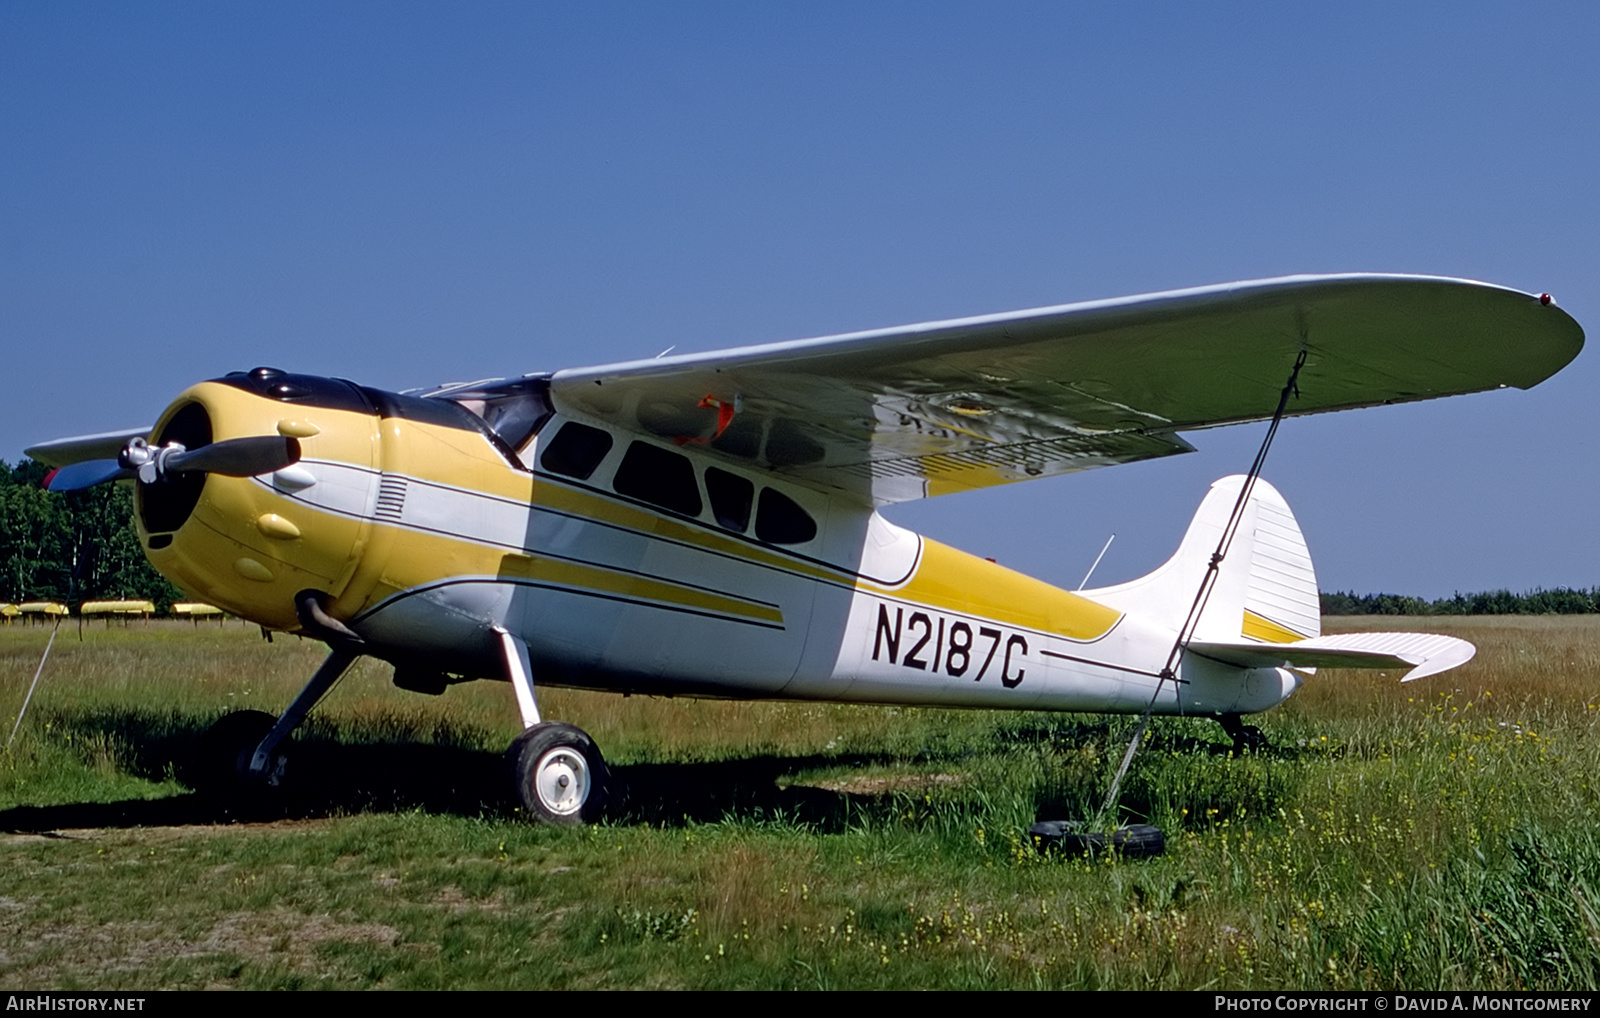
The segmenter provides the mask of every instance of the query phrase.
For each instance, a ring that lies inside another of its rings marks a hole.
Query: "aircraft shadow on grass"
[[[161,798],[16,807],[0,811],[0,832],[25,833],[311,819],[369,813],[422,812],[500,818],[514,817],[518,806],[507,793],[507,765],[501,754],[446,744],[339,736],[336,740],[310,731],[293,744],[284,787],[260,795],[221,797],[191,792]],[[905,766],[908,757],[898,754],[820,753],[801,755],[759,754],[713,762],[650,763],[612,766],[608,815],[614,823],[667,827],[732,820],[793,823],[825,834],[904,809],[902,791],[920,792],[917,775],[814,783],[804,775],[821,770],[885,773]],[[114,710],[54,714],[51,726],[91,745],[116,745],[116,767],[133,776],[155,781],[192,778],[187,769],[206,726],[154,712]],[[1104,722],[1026,726],[1007,730],[1007,742],[1114,743]],[[1098,789],[1045,788],[1037,796],[1041,816],[1082,815]],[[1160,736],[1161,750],[1196,757],[1228,754],[1228,745],[1173,731]],[[973,750],[923,750],[912,759],[958,779]],[[1139,788],[1131,787],[1123,797],[1124,810],[1138,816],[1149,806]],[[1294,747],[1275,747],[1264,752],[1268,758],[1291,759],[1305,752]]]

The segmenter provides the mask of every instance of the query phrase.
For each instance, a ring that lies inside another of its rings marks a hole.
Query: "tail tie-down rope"
[[[1307,358],[1307,350],[1303,343],[1281,394],[1271,422],[1249,471],[1183,624],[1180,628],[1154,690],[1118,768],[1093,827],[1100,828],[1117,804],[1121,785],[1141,741],[1163,686],[1170,680],[1177,687],[1177,673],[1184,649],[1190,639],[1214,588],[1220,567],[1228,552],[1283,416],[1291,394],[1298,395],[1297,378]]]
[[[61,617],[57,616],[49,639],[17,717],[12,731],[5,747],[5,751],[9,752],[19,730],[24,716],[37,687],[46,661],[49,655],[60,626]]]

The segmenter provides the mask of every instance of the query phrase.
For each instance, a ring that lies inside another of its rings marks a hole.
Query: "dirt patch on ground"
[[[234,913],[219,920],[204,938],[192,941],[177,940],[148,942],[121,959],[123,967],[131,962],[134,968],[156,959],[197,957],[225,953],[257,961],[274,958],[292,963],[309,960],[307,956],[317,944],[330,941],[395,945],[402,934],[395,927],[376,923],[345,923],[326,915],[307,915],[275,909],[262,913]]]
[[[434,898],[432,905],[454,914],[473,912],[502,913],[508,908],[507,895],[503,887],[487,898],[470,898],[458,886],[450,885],[442,889]]]
[[[936,773],[928,774],[857,775],[846,777],[792,783],[797,787],[812,787],[843,794],[875,796],[896,792],[915,792],[932,788],[958,786],[968,782],[972,776],[965,774]]]
[[[205,824],[118,828],[66,828],[42,832],[0,833],[0,846],[9,845],[36,844],[59,840],[106,841],[117,843],[160,843],[205,837],[319,830],[327,827],[333,822],[326,819],[309,820],[286,820],[255,823]]]
[[[395,946],[401,941],[401,931],[385,924],[342,921],[330,915],[309,915],[277,908],[262,912],[234,912],[215,921],[204,935],[190,939],[172,936],[170,929],[157,922],[68,923],[34,936],[32,955],[40,958],[40,976],[65,964],[79,977],[113,977],[120,973],[139,972],[159,963],[222,956],[314,975],[327,969],[317,956],[317,945],[333,942]],[[10,940],[26,909],[26,904],[7,901],[0,909],[0,935]],[[20,964],[13,973],[29,979],[34,970],[27,960],[0,955],[0,963]]]

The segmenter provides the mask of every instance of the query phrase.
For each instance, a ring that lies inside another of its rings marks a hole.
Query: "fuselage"
[[[400,674],[449,680],[506,677],[496,629],[513,633],[527,645],[536,683],[657,694],[1124,712],[1143,711],[1154,694],[1158,713],[1252,713],[1282,702],[1300,683],[1295,673],[1276,668],[1244,669],[1186,654],[1177,682],[1158,683],[1177,631],[918,536],[885,520],[870,504],[792,482],[755,456],[745,462],[696,441],[634,434],[553,408],[534,379],[518,405],[483,406],[385,393],[340,381],[259,369],[191,387],[161,416],[153,440],[196,446],[237,436],[282,434],[300,441],[300,462],[258,478],[200,475],[138,489],[138,534],[151,562],[186,592],[273,629],[299,630],[295,599],[308,590]]]

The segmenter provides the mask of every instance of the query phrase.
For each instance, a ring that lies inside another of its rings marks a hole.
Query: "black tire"
[[[1032,825],[1029,830],[1030,837],[1039,851],[1044,854],[1054,852],[1067,855],[1099,854],[1109,849],[1129,858],[1152,857],[1164,853],[1164,835],[1159,828],[1149,825],[1128,825],[1109,832],[1086,830],[1087,825],[1080,821],[1044,821]]]
[[[601,817],[609,776],[601,754],[591,738],[580,729],[564,723],[546,722],[530,727],[514,740],[507,752],[519,801],[529,813],[546,823],[568,826],[592,823]]]
[[[250,777],[249,767],[254,751],[276,722],[274,715],[261,711],[243,710],[224,715],[206,731],[190,764],[187,783],[196,790],[207,794],[227,796],[266,787],[277,788],[281,783],[285,771],[287,740],[279,745],[266,775]]]
[[[1246,752],[1258,752],[1268,748],[1270,744],[1268,738],[1259,727],[1252,725],[1242,725],[1234,741],[1234,754],[1239,755]]]

